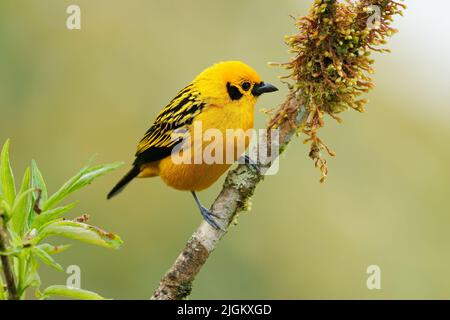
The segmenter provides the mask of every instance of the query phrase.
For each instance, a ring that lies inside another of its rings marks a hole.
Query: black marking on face
[[[227,83],[227,91],[232,101],[233,100],[239,100],[243,95],[240,91],[236,86],[232,85],[229,83]]]

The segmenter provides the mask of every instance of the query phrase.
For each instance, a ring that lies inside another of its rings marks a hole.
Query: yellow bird
[[[176,189],[190,191],[193,195],[203,217],[212,227],[220,229],[211,212],[201,204],[195,192],[208,188],[229,168],[232,163],[224,161],[218,163],[196,162],[193,154],[197,151],[203,152],[213,142],[196,144],[198,138],[186,140],[186,137],[196,136],[196,124],[201,124],[200,134],[204,135],[208,130],[212,129],[226,137],[229,130],[245,131],[254,127],[254,108],[258,98],[261,94],[279,90],[275,86],[262,82],[259,76],[252,68],[240,61],[228,61],[218,63],[204,70],[190,84],[180,91],[170,103],[161,110],[153,124],[143,137],[138,145],[132,169],[125,175],[109,193],[107,197],[109,199],[121,191],[131,180],[136,178],[160,176],[167,185]],[[176,150],[182,155],[189,155],[181,158],[189,161],[175,161],[173,155]],[[230,152],[226,145],[231,143],[226,139],[223,146],[223,153]],[[235,161],[242,154],[233,154],[231,158]],[[234,145],[231,152],[239,152]],[[249,142],[246,138],[244,147],[247,148]],[[201,143],[205,140],[202,136]],[[228,156],[223,155],[223,160]]]

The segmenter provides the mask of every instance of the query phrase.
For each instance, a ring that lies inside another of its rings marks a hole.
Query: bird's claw
[[[259,173],[261,173],[261,169],[260,165],[247,155],[246,154],[242,156],[244,163],[251,167],[253,170]]]
[[[201,214],[207,223],[217,230],[220,230],[225,231],[220,226],[215,220],[213,217],[218,217],[211,212],[211,211],[206,208],[202,206],[200,209]]]

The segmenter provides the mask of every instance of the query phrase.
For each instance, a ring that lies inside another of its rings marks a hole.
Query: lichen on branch
[[[323,151],[334,157],[334,153],[318,136],[318,132],[325,124],[324,115],[328,115],[340,122],[338,114],[349,109],[353,109],[363,113],[367,100],[360,97],[374,87],[371,75],[374,71],[372,67],[374,60],[370,58],[373,51],[382,52],[390,51],[379,47],[386,43],[386,39],[398,31],[391,27],[394,15],[401,15],[405,5],[395,1],[387,0],[366,0],[358,1],[316,0],[308,15],[297,19],[296,24],[299,30],[297,34],[287,37],[287,42],[295,56],[290,62],[281,64],[291,72],[286,78],[291,90],[300,96],[303,105],[309,113],[304,126],[299,129],[308,136],[305,142],[310,144],[309,156],[313,159],[315,166],[321,170],[321,183],[326,179],[328,171],[327,163],[322,154]],[[273,127],[290,114],[296,115],[292,110],[288,113],[278,112],[269,125]]]

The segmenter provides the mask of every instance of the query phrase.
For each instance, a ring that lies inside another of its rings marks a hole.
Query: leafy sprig
[[[40,292],[41,283],[39,272],[40,265],[44,264],[58,271],[64,271],[63,267],[55,260],[53,256],[68,249],[70,245],[54,245],[47,242],[49,237],[58,236],[108,248],[117,249],[121,246],[122,241],[118,235],[103,230],[87,223],[88,215],[71,220],[62,217],[76,206],[77,201],[63,206],[61,203],[70,195],[89,184],[95,179],[119,167],[122,163],[116,163],[93,166],[85,166],[74,176],[65,183],[54,193],[49,195],[43,176],[34,160],[25,171],[20,187],[17,192],[14,176],[9,159],[9,140],[7,140],[2,149],[0,156],[0,212],[2,219],[0,226],[2,233],[9,239],[0,239],[5,250],[1,253],[4,263],[11,263],[16,294],[16,298],[24,298],[27,289],[35,289],[37,297],[41,299],[46,299],[52,296],[61,296],[82,299],[103,299],[100,295],[86,290],[59,285],[50,286]],[[11,293],[0,275],[0,299],[12,298]],[[0,272],[6,270],[3,262]]]

